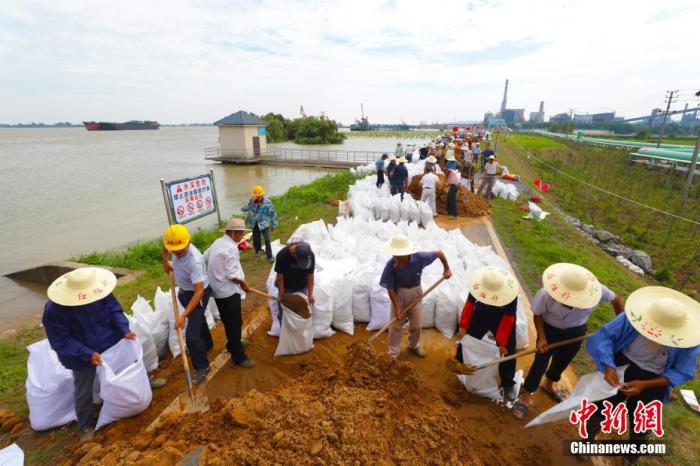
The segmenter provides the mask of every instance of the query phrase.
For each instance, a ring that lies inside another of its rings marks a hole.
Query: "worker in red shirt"
[[[469,295],[463,308],[459,324],[459,335],[460,341],[466,333],[480,341],[489,330],[494,336],[502,357],[515,353],[515,332],[517,300],[519,285],[516,279],[509,270],[498,267],[487,266],[476,270],[472,274],[469,281]],[[515,401],[517,396],[514,379],[516,362],[514,359],[499,364],[499,374],[504,395],[508,401]],[[461,343],[457,348],[456,359],[463,364]]]

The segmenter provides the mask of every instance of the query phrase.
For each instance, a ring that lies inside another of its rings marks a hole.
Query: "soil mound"
[[[169,416],[152,432],[138,434],[130,442],[120,441],[108,445],[86,444],[76,454],[72,464],[117,465],[175,465],[185,457],[183,464],[208,465],[256,464],[373,464],[388,465],[401,464],[432,465],[483,464],[468,447],[475,442],[462,428],[452,411],[432,389],[419,380],[412,366],[378,353],[366,343],[358,342],[349,347],[342,367],[316,367],[298,378],[265,392],[253,390],[242,396],[213,403],[207,413],[189,414],[176,413]]]
[[[457,204],[459,216],[468,217],[477,217],[485,215],[490,212],[491,205],[487,199],[477,195],[460,185],[457,194]],[[446,181],[446,177],[440,174],[438,183],[436,187],[436,206],[439,214],[447,214],[447,196],[449,187]],[[423,175],[419,175],[414,177],[406,190],[416,199],[420,199],[422,192],[421,182]]]

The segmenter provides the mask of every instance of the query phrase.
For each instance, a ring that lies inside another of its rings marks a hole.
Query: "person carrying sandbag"
[[[386,264],[380,279],[380,286],[386,288],[392,304],[392,311],[397,320],[389,327],[388,344],[388,354],[395,359],[399,357],[403,325],[408,319],[409,325],[409,349],[420,357],[425,357],[426,353],[420,346],[422,305],[418,303],[406,312],[402,309],[422,294],[421,279],[423,270],[437,259],[441,260],[443,267],[443,275],[447,280],[453,275],[443,251],[420,252],[417,246],[404,235],[398,234],[382,247],[385,254],[393,256]]]
[[[469,281],[469,294],[462,311],[459,323],[459,341],[467,334],[480,341],[489,331],[495,336],[501,358],[515,353],[516,341],[516,334],[515,330],[519,285],[516,279],[509,270],[498,267],[486,266],[478,269],[471,274]],[[516,363],[515,359],[499,363],[499,374],[505,398],[509,401],[516,401],[517,395],[514,379]],[[458,344],[455,358],[463,364],[461,344]]]
[[[542,277],[543,286],[536,294],[532,304],[533,319],[537,332],[537,352],[524,383],[522,397],[513,407],[513,415],[521,420],[532,404],[534,392],[539,388],[558,403],[564,399],[563,393],[554,386],[580,349],[582,342],[572,343],[549,351],[546,345],[585,335],[587,330],[586,326],[589,315],[604,301],[611,302],[616,314],[623,312],[623,307],[619,298],[610,290],[599,282],[595,275],[585,268],[576,264],[558,263],[547,268]],[[540,381],[546,373],[546,381],[540,387]]]
[[[58,278],[49,286],[47,293],[49,300],[45,306],[42,322],[52,349],[56,352],[62,365],[73,372],[75,409],[81,442],[92,440],[95,426],[93,400],[93,389],[96,373],[96,367],[102,364],[101,354],[119,342],[123,338],[133,340],[137,338],[130,330],[128,321],[119,303],[112,293],[117,284],[117,278],[111,271],[96,267],[82,267],[67,273]],[[151,386],[155,388],[165,385],[165,380],[150,378]]]
[[[245,275],[240,263],[238,244],[243,240],[244,232],[249,231],[242,219],[232,218],[222,230],[223,235],[215,241],[203,255],[204,259],[207,263],[207,272],[213,296],[217,306],[227,339],[227,349],[230,355],[232,364],[245,368],[251,368],[255,366],[255,361],[244,353],[248,342],[241,339],[242,329],[241,301],[250,290],[245,280]]]
[[[603,326],[589,338],[586,349],[610,386],[619,387],[619,391],[613,396],[595,403],[597,409],[587,421],[588,440],[593,441],[602,428],[603,414],[606,402],[615,407],[625,402],[628,417],[630,442],[646,444],[649,432],[645,429],[637,431],[640,406],[647,412],[656,404],[658,410],[657,437],[662,435],[661,403],[669,402],[671,389],[695,378],[700,350],[700,303],[680,292],[660,286],[648,286],[634,291],[626,300],[623,313]],[[618,380],[617,368],[626,365],[623,384]],[[638,456],[625,457],[631,463],[637,464]]]
[[[176,328],[183,329],[186,324],[185,340],[195,372],[192,382],[198,384],[204,380],[209,370],[209,364],[207,353],[213,346],[213,340],[205,318],[204,312],[209,301],[210,293],[209,280],[206,272],[204,260],[201,253],[191,242],[191,235],[185,226],[177,224],[168,226],[163,236],[162,264],[166,273],[174,272],[176,282],[179,287],[177,299],[184,309],[175,323]]]

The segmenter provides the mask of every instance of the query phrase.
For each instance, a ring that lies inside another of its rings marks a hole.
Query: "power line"
[[[680,216],[671,212],[665,211],[657,208],[626,197],[597,186],[579,178],[577,178],[551,165],[545,161],[537,157],[528,151],[516,141],[513,138],[512,141],[524,152],[528,155],[528,158],[532,157],[533,158],[542,164],[555,171],[573,180],[583,184],[589,187],[617,198],[668,216],[700,226],[700,222]]]

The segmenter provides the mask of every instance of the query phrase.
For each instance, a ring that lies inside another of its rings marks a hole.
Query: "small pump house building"
[[[252,161],[267,152],[266,132],[267,122],[245,111],[239,111],[219,120],[214,123],[218,128],[219,132],[219,143],[220,155],[222,158],[243,161],[249,160]]]

